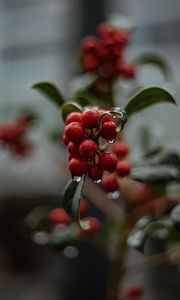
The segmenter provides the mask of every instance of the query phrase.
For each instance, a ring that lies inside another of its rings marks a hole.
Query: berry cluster
[[[126,142],[122,141],[118,141],[114,143],[112,147],[112,151],[111,155],[114,155],[116,158],[116,166],[112,174],[105,174],[102,179],[101,185],[106,192],[111,192],[111,193],[116,191],[119,190],[119,184],[118,186],[117,176],[122,177],[128,176],[130,174],[131,170],[131,166],[129,162],[123,159],[128,155],[129,151],[129,147]]]
[[[127,63],[124,58],[125,46],[127,46],[130,40],[130,34],[128,31],[120,29],[108,23],[102,23],[97,29],[97,36],[89,36],[83,39],[81,49],[81,61],[82,67],[85,72],[89,72],[95,74],[97,78],[95,85],[96,88],[99,89],[105,90],[114,80],[120,77],[127,79],[132,79],[135,75],[135,67],[132,63]]]
[[[69,155],[68,154],[69,162],[68,166],[73,178],[78,181],[86,172],[92,180],[96,182],[101,181],[104,171],[113,172],[115,171],[118,159],[115,153],[107,152],[102,152],[100,148],[99,141],[100,138],[112,143],[115,139],[119,131],[119,127],[115,120],[110,113],[104,111],[104,110],[92,108],[84,110],[81,114],[81,112],[73,112],[68,115],[66,119],[66,125],[64,131],[63,143],[67,146]]]
[[[9,148],[14,154],[22,156],[26,156],[29,152],[31,149],[31,145],[26,141],[25,136],[27,130],[29,126],[31,121],[30,117],[23,116],[18,118],[15,121],[3,122],[0,123],[0,143],[2,147],[4,145],[9,147]]]

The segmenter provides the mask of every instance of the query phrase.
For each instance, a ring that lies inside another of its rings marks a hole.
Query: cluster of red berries
[[[100,221],[96,218],[95,217],[87,218],[86,216],[89,211],[90,208],[88,202],[85,200],[81,200],[79,212],[80,212],[80,218],[81,218],[88,223],[88,226],[86,226],[86,230],[79,228],[79,230],[77,233],[78,237],[91,236],[95,235],[96,234],[100,231],[102,226]],[[69,225],[73,222],[71,218],[66,212],[63,208],[55,208],[50,211],[48,217],[49,222],[54,225],[60,225],[67,226]]]
[[[8,146],[12,153],[17,154],[15,155],[25,156],[29,153],[31,149],[31,145],[29,144],[25,138],[25,135],[29,126],[30,126],[31,118],[29,117],[23,116],[18,118],[14,121],[2,122],[0,122],[0,143],[2,148],[4,146],[2,145]]]
[[[126,142],[122,141],[116,142],[112,145],[111,151],[101,151],[99,144],[99,137],[103,138],[108,141],[114,141],[118,133],[117,130],[117,125],[111,115],[103,111],[103,110],[91,108],[83,111],[84,112],[73,112],[68,115],[66,119],[66,123],[63,140],[68,149],[68,156],[69,162],[68,166],[74,180],[79,181],[83,175],[87,173],[92,180],[96,182],[101,182],[103,189],[107,192],[116,192],[119,188],[117,178],[117,176],[124,177],[129,175],[131,170],[131,164],[123,159],[129,154],[129,147]]]
[[[81,59],[82,67],[84,71],[89,72],[95,74],[98,78],[96,82],[96,88],[100,87],[102,88],[117,78],[120,77],[127,79],[134,78],[135,74],[135,66],[130,63],[126,63],[124,59],[124,51],[130,40],[130,34],[128,31],[120,29],[108,23],[102,23],[97,29],[97,36],[89,36],[83,39],[81,49]]]
[[[112,149],[111,156],[116,157],[116,166],[111,174],[105,174],[102,179],[101,184],[101,185],[106,192],[111,192],[111,193],[119,190],[119,186],[117,178],[117,176],[122,177],[128,176],[130,174],[131,170],[131,166],[129,162],[123,159],[128,155],[129,151],[129,147],[127,143],[123,141],[118,141],[113,144]]]
[[[68,115],[66,119],[66,125],[64,131],[63,143],[67,146],[69,154],[68,156],[69,160],[68,166],[73,178],[76,179],[82,176],[87,173],[92,180],[97,182],[101,180],[104,172],[105,171],[113,172],[116,168],[117,163],[118,159],[115,153],[107,152],[101,152],[99,145],[99,138],[102,138],[109,142],[113,142],[118,134],[118,126],[112,116],[104,111],[100,109],[91,108],[85,110],[81,113],[82,112],[73,112]]]

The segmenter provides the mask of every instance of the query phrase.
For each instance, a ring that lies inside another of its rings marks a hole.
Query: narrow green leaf
[[[83,176],[80,182],[77,182],[73,180],[70,180],[66,186],[63,193],[63,206],[64,208],[74,221],[78,222],[80,224],[79,216],[79,212],[80,202],[82,198],[82,194],[85,181],[85,176]]]
[[[166,60],[161,56],[157,54],[153,53],[146,53],[141,55],[135,59],[135,64],[140,66],[147,65],[152,65],[158,68],[159,68],[163,75],[166,81],[170,82],[171,80],[172,82],[172,72],[170,67]]]
[[[77,104],[74,102],[68,102],[64,104],[61,108],[62,117],[65,122],[67,116],[72,112],[82,112],[82,110],[81,106]]]
[[[46,81],[41,81],[43,82],[38,82],[32,85],[31,88],[38,90],[41,93],[54,103],[59,106],[63,105],[65,101],[64,97],[63,96],[59,90],[54,83],[53,83]]]
[[[128,117],[129,116],[142,110],[152,105],[158,104],[164,102],[176,104],[176,103],[173,97],[165,90],[161,88],[157,87],[149,87],[151,88],[147,88],[140,91],[130,98],[129,102],[128,103],[125,108],[124,108],[127,113]]]

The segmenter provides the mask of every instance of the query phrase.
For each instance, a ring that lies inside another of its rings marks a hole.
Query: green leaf
[[[81,90],[77,92],[76,92],[75,96],[74,96],[77,100],[80,105],[84,107],[84,106],[88,106],[88,105],[92,104],[92,103],[96,97],[93,93],[88,90]]]
[[[171,80],[172,82],[172,72],[170,67],[166,60],[161,56],[157,54],[153,53],[146,53],[141,55],[135,60],[135,64],[140,66],[145,65],[152,65],[158,68],[159,68],[163,75],[166,81],[170,82]]]
[[[64,104],[61,108],[62,117],[65,122],[67,116],[72,112],[82,112],[82,110],[81,106],[77,104],[74,102],[68,102]]]
[[[59,90],[55,85],[56,84],[46,81],[41,81],[43,82],[38,82],[32,85],[31,88],[38,90],[41,93],[54,103],[59,106],[63,105],[65,101],[65,100],[63,96]]]
[[[158,104],[164,102],[176,104],[176,103],[173,97],[165,90],[161,88],[157,87],[149,87],[151,88],[147,88],[140,91],[130,98],[129,102],[128,103],[125,108],[124,108],[127,113],[128,116],[130,116],[135,113],[136,113],[152,105]]]
[[[38,229],[42,220],[48,219],[47,218],[51,208],[48,206],[38,206],[30,211],[26,217],[24,221],[25,222],[25,226],[29,229],[27,230],[33,231]]]
[[[63,193],[63,206],[66,211],[71,217],[72,219],[80,224],[79,216],[79,212],[80,202],[82,198],[82,194],[85,181],[85,176],[83,176],[80,182],[74,181],[75,180],[70,180],[66,186]]]

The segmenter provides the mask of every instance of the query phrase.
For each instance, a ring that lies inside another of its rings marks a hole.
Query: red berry
[[[130,298],[134,298],[142,296],[143,292],[143,288],[141,286],[137,285],[133,285],[128,287],[127,287],[125,291],[125,296]]]
[[[89,167],[88,170],[88,174],[90,178],[94,181],[98,181],[102,179],[103,173],[102,167],[101,169],[100,166],[96,165],[93,165]]]
[[[98,65],[98,60],[96,56],[92,54],[87,54],[83,56],[82,59],[82,65],[84,70],[88,72],[92,72],[95,71]]]
[[[78,156],[79,154],[79,146],[75,143],[73,142],[69,142],[68,147],[68,149],[69,153],[75,156]]]
[[[121,76],[126,79],[131,79],[135,77],[135,66],[132,64],[125,63],[121,63],[117,65],[117,73]]]
[[[66,121],[65,121],[67,125],[73,122],[77,122],[80,123],[81,121],[81,113],[79,112],[73,112],[71,113],[66,117]]]
[[[13,122],[14,123],[9,123],[5,125],[4,126],[2,129],[2,137],[3,141],[8,142],[6,143],[10,142],[15,141],[15,140],[20,138],[24,132],[24,127],[17,123]]]
[[[101,229],[102,225],[100,221],[96,218],[94,217],[90,217],[92,218],[86,218],[82,220],[86,222],[86,229],[81,231],[80,234],[80,236],[92,236],[98,233]]]
[[[62,139],[64,145],[67,146],[68,146],[69,142],[70,142],[66,135],[64,133],[63,137],[63,141]]]
[[[89,110],[85,110],[82,114],[82,126],[83,124],[84,128],[86,128],[90,129],[95,128],[98,126],[99,119],[99,115],[97,110],[93,109],[87,109]]]
[[[130,33],[128,31],[124,30],[120,30],[119,28],[116,32],[115,36],[115,40],[117,44],[117,45],[121,46],[125,46],[129,43],[130,39]]]
[[[108,141],[113,140],[116,138],[117,134],[116,128],[117,128],[116,124],[112,121],[108,121],[110,122],[104,122],[102,125],[101,131],[100,133],[101,137],[102,137]]]
[[[114,192],[118,190],[119,189],[118,184],[118,182],[116,176],[113,174],[108,174],[110,175],[105,175],[102,180],[101,185],[103,189],[107,192]]]
[[[129,151],[129,147],[127,143],[123,141],[118,142],[114,143],[112,147],[112,151],[117,155],[117,157],[121,159],[128,155]]]
[[[73,176],[81,176],[86,173],[87,168],[86,161],[81,158],[77,158],[79,157],[75,158],[72,158],[69,163],[68,165],[69,169]]]
[[[104,170],[111,172],[114,172],[115,171],[118,160],[117,156],[113,153],[109,152],[104,152],[100,157],[99,161],[100,167]]]
[[[84,139],[86,140],[82,141],[79,147],[79,152],[84,158],[89,159],[93,158],[95,155],[97,151],[97,147],[98,149],[96,142],[95,142],[91,139]]]
[[[79,142],[83,139],[84,135],[84,131],[81,125],[77,122],[73,122],[69,124],[65,127],[64,132],[65,135],[70,141],[75,142]]]
[[[114,35],[114,26],[110,25],[112,24],[107,23],[103,23],[99,25],[97,29],[97,32],[100,38],[102,39],[106,39],[110,37],[113,37]]]
[[[125,161],[119,161],[117,164],[116,169],[116,173],[117,171],[118,175],[124,177],[124,176],[128,176],[130,174],[131,170],[131,164],[130,166],[129,162]]]
[[[100,118],[103,114],[103,118],[102,121],[103,123],[106,122],[112,121],[112,116],[109,114],[105,114],[106,112],[106,110],[102,109],[98,109],[98,113]]]
[[[49,221],[55,224],[67,224],[67,225],[71,223],[71,219],[69,215],[68,215],[64,209],[60,208],[56,208],[56,209],[51,210],[48,217]]]
[[[116,73],[116,68],[115,64],[114,64],[111,62],[108,62],[101,64],[98,69],[98,74],[101,78],[108,79],[113,77]]]
[[[79,210],[81,218],[82,217],[84,216],[89,212],[90,208],[90,207],[87,201],[83,199],[81,201]]]
[[[95,53],[97,52],[98,44],[98,39],[94,36],[88,36],[84,38],[82,42],[82,51],[86,53]]]

